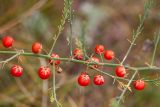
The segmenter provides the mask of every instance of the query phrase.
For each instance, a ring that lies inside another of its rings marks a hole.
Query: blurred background
[[[127,39],[131,39],[133,30],[136,29],[139,23],[139,15],[143,13],[143,7],[145,0],[73,0],[73,42],[73,47],[76,48],[77,40],[84,33],[85,35],[86,47],[88,55],[94,54],[94,48],[96,44],[103,44],[107,49],[111,49],[116,53],[116,57],[120,60],[123,58],[130,44]],[[57,26],[59,25],[62,13],[63,5],[63,0],[0,0],[0,38],[6,35],[11,35],[15,40],[14,49],[10,49],[8,50],[23,49],[26,51],[31,52],[31,46],[33,42],[38,41],[42,43],[45,50],[47,51],[51,48],[52,38],[57,31]],[[37,75],[37,71],[40,65],[47,65],[47,60],[45,59],[21,56],[19,61],[15,59],[6,64],[4,68],[0,70],[0,107],[57,107],[52,103],[50,101],[50,94],[52,90],[52,77],[47,81],[42,81]],[[87,66],[73,63],[62,62],[60,67],[64,70],[60,74],[56,74],[57,96],[63,107],[109,107],[113,101],[113,98],[120,95],[122,91],[117,83],[113,84],[113,80],[109,77],[105,76],[105,85],[99,87],[92,84],[89,86],[84,88],[77,85],[77,75],[86,70]],[[145,22],[143,31],[139,38],[136,42],[136,46],[134,47],[125,63],[132,66],[146,66],[146,63],[150,63],[152,52],[153,54],[153,43],[154,33],[159,30],[160,20],[160,0],[154,0],[155,4],[153,8],[149,11],[149,16]],[[147,82],[146,90],[138,92],[133,89],[132,92],[128,92],[126,93],[122,107],[159,107],[160,91],[159,87]],[[62,57],[69,57],[69,47],[68,43],[69,29],[70,31],[68,20],[65,26],[65,28],[58,40],[53,52],[58,54]],[[19,64],[23,66],[24,70],[24,75],[20,78],[13,78],[9,73],[9,69],[14,64]],[[150,72],[144,71],[140,73],[140,78],[147,78],[154,79],[159,74],[156,72]],[[156,61],[156,65],[160,67],[160,47],[158,47]],[[104,67],[104,71],[114,75],[114,68]],[[4,55],[0,54],[0,60],[2,61],[12,56],[10,55]],[[98,73],[92,70],[88,70],[90,71],[91,78]],[[1,43],[0,45],[0,50],[6,50]]]

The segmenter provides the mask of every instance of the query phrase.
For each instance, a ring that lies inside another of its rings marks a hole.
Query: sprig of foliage
[[[128,49],[127,54],[126,52],[125,56],[122,61],[121,64],[122,65],[128,56],[132,48],[135,44],[136,39],[138,38],[143,29],[143,25],[146,18],[148,17],[149,11],[153,4],[153,2],[154,1],[150,0],[146,2],[144,6],[144,14],[141,16],[140,14],[140,23],[136,31],[134,33],[133,31],[132,40],[130,46]],[[135,72],[132,76],[127,85],[127,86],[122,92],[120,96],[118,102],[117,100],[119,106],[120,104],[122,99],[131,83],[138,72],[138,70],[135,70]]]
[[[132,76],[128,83],[122,92],[117,102],[119,106],[123,98],[125,93],[126,93],[127,89],[131,90],[127,87],[129,87],[137,73],[138,73],[137,69]]]
[[[136,31],[133,31],[132,38],[132,40],[130,46],[127,51],[122,61],[121,62],[122,65],[124,62],[127,58],[132,48],[135,44],[135,42],[141,33],[143,29],[143,25],[145,20],[147,17],[149,13],[149,11],[153,4],[153,2],[154,1],[150,0],[146,2],[145,1],[144,10],[144,14],[141,16],[140,14],[140,23]]]
[[[85,58],[85,59],[89,59],[89,58],[86,51],[86,37],[85,39],[86,27],[87,27],[86,22],[83,22],[82,24],[81,31],[80,40],[82,45],[81,50],[82,48]]]
[[[58,25],[58,33],[54,35],[56,36],[53,37],[53,41],[54,40],[51,48],[48,55],[52,55],[51,54],[55,45],[57,41],[57,40],[62,32],[63,31],[66,20],[69,18],[71,9],[70,8],[72,4],[72,0],[64,0],[64,8],[62,14],[62,18],[60,22],[60,25]]]
[[[70,56],[72,56],[73,47],[72,44],[73,46],[72,40],[73,42],[73,25],[72,27],[73,23],[73,13],[72,6],[70,6],[70,8],[69,19],[67,20],[71,23],[69,24],[70,26],[70,33],[69,37],[68,42],[70,46]],[[72,0],[69,1],[72,3]]]

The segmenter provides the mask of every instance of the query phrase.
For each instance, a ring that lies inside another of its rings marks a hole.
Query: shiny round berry
[[[41,66],[38,71],[38,74],[41,79],[48,79],[50,77],[51,73],[51,71],[49,67],[47,66]]]
[[[117,76],[120,77],[124,77],[126,74],[126,70],[124,66],[120,66],[116,67],[116,70],[115,71]]]
[[[60,60],[51,60],[50,58],[49,62],[52,66],[54,61],[55,65],[59,65],[60,64]],[[51,57],[55,58],[59,58],[59,55],[57,54],[52,54]]]
[[[104,58],[107,60],[112,60],[115,56],[114,52],[111,50],[106,50],[104,53]]]
[[[81,49],[77,48],[75,50],[74,48],[73,54],[75,59],[82,60],[83,58],[83,53]]]
[[[13,43],[14,43],[14,39],[10,36],[4,36],[2,39],[2,43],[4,47],[8,48],[12,47]]]
[[[100,54],[104,52],[104,46],[102,45],[96,45],[95,49],[95,53]]]
[[[91,57],[90,59],[92,62],[99,63],[101,61],[96,57]],[[97,66],[96,64],[92,67],[97,68],[98,68],[98,64]]]
[[[101,75],[97,75],[95,76],[93,81],[95,85],[103,85],[104,83],[104,77]]]
[[[86,73],[82,73],[78,78],[78,84],[81,86],[88,86],[90,82],[90,78],[88,74]]]
[[[42,44],[38,42],[36,42],[32,44],[32,52],[36,54],[41,53],[42,49]]]
[[[18,65],[13,65],[15,66],[12,66],[10,70],[10,74],[15,77],[19,77],[22,76],[23,72],[23,68],[22,67]]]
[[[133,82],[133,85],[136,90],[143,90],[145,87],[145,82],[142,80],[137,80]]]

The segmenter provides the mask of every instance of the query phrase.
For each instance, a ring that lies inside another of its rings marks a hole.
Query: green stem
[[[79,60],[67,58],[54,58],[50,56],[43,54],[36,54],[28,52],[24,52],[19,54],[21,56],[25,56],[38,57],[45,58],[49,59],[58,60],[69,62],[72,62],[82,64],[95,65],[95,64],[103,66],[111,67],[115,67],[120,65],[121,64],[109,63],[102,63],[90,62],[82,60]],[[124,67],[131,70],[135,70],[142,71],[147,70],[152,71],[150,70],[159,71],[160,69],[160,67],[133,67],[125,65],[124,66]],[[0,54],[4,54],[7,55],[5,54],[12,55],[17,54],[17,51],[0,51]]]
[[[121,64],[122,66],[125,60],[126,60],[128,56],[131,51],[131,50],[133,47],[137,38],[138,38],[141,33],[143,29],[143,25],[146,18],[147,18],[149,9],[151,8],[153,3],[152,0],[149,0],[149,1],[145,3],[144,8],[144,13],[142,17],[140,15],[140,23],[136,31],[137,32],[133,32],[132,37],[133,37],[131,43],[131,44],[126,53],[122,61],[121,60]]]
[[[79,60],[67,58],[54,58],[44,54],[37,54],[26,52],[21,52],[23,53],[19,53],[18,55],[23,56],[39,57],[44,58],[56,60],[59,60],[69,62],[77,63],[86,65],[86,63],[89,67],[93,67],[90,65],[96,65],[94,64],[98,65],[111,67],[115,67],[120,65],[121,64],[107,63],[102,63],[90,62],[82,60]],[[152,71],[150,70],[155,71],[159,71],[160,69],[159,67],[133,67],[125,65],[124,66],[124,67],[130,70],[144,71],[145,70]],[[125,78],[121,78],[110,74],[101,70],[93,68],[95,71],[99,72],[108,76],[114,79],[125,80],[125,81],[129,81],[129,79]],[[17,52],[18,51],[0,51],[0,54],[2,54],[15,55],[13,56],[17,55]],[[146,80],[144,81],[151,82],[152,82],[152,80]],[[155,81],[159,80],[160,79],[156,79]],[[3,62],[5,61],[1,61],[0,63]]]
[[[122,100],[124,95],[126,92],[128,88],[132,82],[134,78],[138,72],[139,71],[135,71],[135,73],[133,74],[126,87],[121,94],[117,103],[118,103],[119,106],[121,101]]]
[[[60,20],[60,25],[58,27],[58,32],[53,38],[54,40],[51,48],[48,55],[52,55],[51,54],[56,43],[60,35],[64,28],[65,23],[69,16],[70,10],[70,9],[72,2],[69,0],[64,0],[64,6],[61,22]]]
[[[89,56],[87,54],[85,46],[86,48],[86,41],[85,36],[86,30],[85,32],[86,28],[86,23],[84,22],[83,21],[82,25],[81,29],[82,27],[81,32],[80,40],[82,44],[82,48],[81,46],[84,56],[85,59],[89,59]]]
[[[160,38],[160,32],[158,32],[157,36],[156,34],[157,37],[155,41],[155,44],[153,53],[151,62],[151,66],[153,66],[155,58],[155,53],[156,55],[157,48]]]
[[[52,71],[53,75],[53,95],[55,102],[57,106],[57,107],[61,107],[61,105],[59,101],[57,100],[56,89],[56,80],[55,71],[56,73],[55,69],[55,65],[53,63],[53,67],[52,65],[53,68],[52,69],[53,73]]]
[[[134,38],[129,48],[128,48],[127,52],[124,57],[121,63],[122,66],[124,62],[128,56],[132,48],[133,47],[136,40],[136,38]]]

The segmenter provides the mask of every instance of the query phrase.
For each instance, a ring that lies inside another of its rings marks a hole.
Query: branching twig
[[[84,22],[82,23],[81,32],[80,39],[82,46],[83,47],[81,47],[84,55],[84,59],[89,59],[89,56],[87,55],[86,48],[85,49],[86,45],[86,40],[85,36],[86,30],[85,32],[86,28],[86,23]]]
[[[134,32],[133,32],[132,36],[132,40],[130,46],[127,51],[122,61],[121,60],[121,64],[122,66],[124,62],[128,56],[132,48],[135,44],[136,39],[138,38],[143,29],[143,26],[144,22],[148,15],[148,12],[151,7],[153,3],[153,2],[154,1],[150,0],[149,1],[145,3],[144,10],[144,12],[143,16],[140,16],[140,23],[136,31]]]
[[[3,64],[2,67],[2,69],[5,65],[7,63],[18,56],[22,53],[24,53],[24,51],[22,50],[18,50],[20,51],[14,51],[16,52],[15,55],[14,55],[11,57],[3,61],[0,61],[0,65],[2,63]]]
[[[126,87],[121,94],[118,100],[117,104],[119,105],[121,101],[122,100],[125,93],[132,82],[134,78],[138,72],[139,71],[135,71],[135,73],[133,74]]]
[[[79,60],[67,58],[54,58],[50,56],[43,54],[37,54],[26,52],[22,52],[24,53],[20,53],[20,56],[27,56],[38,57],[50,59],[57,60],[59,60],[67,62],[72,62],[82,64],[95,65],[95,64],[103,66],[111,67],[115,67],[120,65],[121,64],[109,63],[102,63],[90,62],[82,60]],[[133,67],[125,65],[124,66],[124,67],[131,70],[135,70],[135,69],[139,71],[144,71],[145,70],[152,71],[150,70],[155,71],[159,71],[160,69],[160,67],[152,67],[152,68],[147,66],[145,67]],[[9,54],[7,55],[11,54],[9,55],[16,54],[17,54],[17,51],[0,51],[0,54]]]
[[[65,23],[69,16],[70,12],[70,8],[72,4],[72,0],[64,0],[64,6],[61,22],[60,20],[60,25],[58,27],[58,33],[53,37],[53,41],[54,40],[51,48],[48,55],[52,55],[51,54],[56,43],[61,33],[64,28]]]
[[[54,99],[53,102],[54,100],[57,106],[58,107],[62,107],[61,103],[57,100],[56,91],[56,85],[55,74],[56,70],[55,72],[55,66],[54,63],[52,67],[53,75],[53,92],[51,96],[52,98],[50,99]]]

